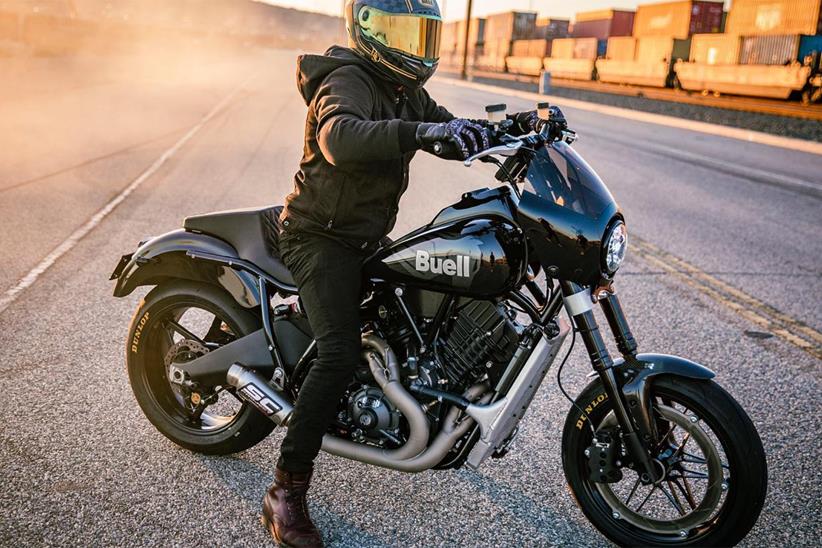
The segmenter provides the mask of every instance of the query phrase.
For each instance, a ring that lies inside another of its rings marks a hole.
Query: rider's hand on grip
[[[568,129],[567,121],[564,114],[559,107],[554,106],[550,107],[551,115],[549,122],[549,134],[552,140],[558,140],[562,138],[562,132]]]
[[[540,123],[541,121],[536,110],[535,110],[509,114],[506,118],[513,123],[509,132],[514,135],[520,136],[539,131]]]
[[[421,149],[435,154],[445,159],[464,160],[491,147],[489,134],[486,128],[474,121],[463,119],[455,119],[445,123],[421,123],[418,127],[416,133],[416,140]]]

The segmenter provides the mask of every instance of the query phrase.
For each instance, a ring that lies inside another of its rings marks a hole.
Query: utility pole
[[[467,78],[468,51],[471,21],[473,0],[468,0],[467,7],[465,25],[465,34],[463,44],[464,48],[463,55],[461,77],[464,80],[468,79]]]

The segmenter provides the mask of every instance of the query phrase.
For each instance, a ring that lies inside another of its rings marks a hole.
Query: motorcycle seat
[[[183,225],[186,230],[213,236],[223,240],[235,248],[240,258],[252,263],[285,285],[296,286],[294,279],[280,257],[278,245],[280,226],[279,216],[284,206],[271,206],[263,208],[253,208],[223,211],[193,216],[185,218]]]

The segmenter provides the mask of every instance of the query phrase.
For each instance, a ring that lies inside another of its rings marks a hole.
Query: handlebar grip
[[[459,150],[455,144],[447,141],[436,141],[431,147],[431,151],[437,156],[446,159],[460,158]]]

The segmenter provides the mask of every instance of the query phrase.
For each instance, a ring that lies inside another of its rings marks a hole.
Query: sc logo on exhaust
[[[249,383],[242,387],[239,391],[244,397],[262,413],[266,416],[272,416],[282,410],[282,408],[270,399],[252,383]]]

